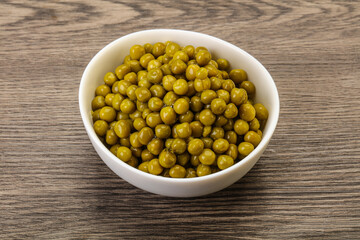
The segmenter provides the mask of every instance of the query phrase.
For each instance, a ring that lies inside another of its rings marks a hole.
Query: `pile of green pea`
[[[260,103],[254,104],[253,100],[256,90],[254,84],[249,80],[246,72],[241,69],[230,69],[230,63],[225,59],[213,59],[211,54],[206,47],[196,47],[189,45],[181,48],[176,42],[167,41],[153,44],[135,45],[130,48],[130,52],[114,72],[108,72],[104,77],[104,83],[96,88],[95,97],[92,101],[92,115],[94,123],[94,130],[101,140],[119,159],[140,170],[151,174],[177,178],[187,178],[204,176],[228,168],[251,153],[261,141],[263,128],[268,117],[268,110]]]

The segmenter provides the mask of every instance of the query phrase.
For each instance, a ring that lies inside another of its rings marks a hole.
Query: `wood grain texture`
[[[360,239],[360,5],[359,1],[278,1],[274,0],[236,1],[155,1],[77,0],[71,1],[1,0],[0,5],[0,192],[0,239],[7,239]],[[131,32],[153,28],[173,28],[197,31],[219,37],[244,49],[261,61],[273,76],[280,94],[281,110],[279,124],[267,150],[252,170],[242,179],[226,189],[208,196],[189,199],[175,199],[154,195],[135,188],[111,172],[96,154],[85,132],[78,109],[77,94],[81,75],[88,62],[106,43]]]

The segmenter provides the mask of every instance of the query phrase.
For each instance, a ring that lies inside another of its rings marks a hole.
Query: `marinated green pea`
[[[154,135],[154,131],[149,127],[145,127],[141,129],[138,134],[138,140],[142,145],[146,145],[153,139]]]
[[[200,163],[197,167],[196,172],[198,177],[205,176],[211,174],[211,167],[207,165],[201,164]]]
[[[160,124],[155,127],[155,133],[156,137],[163,139],[166,139],[170,137],[171,133],[171,129],[169,125],[164,124]]]
[[[190,65],[188,66],[187,66],[185,74],[186,78],[191,81],[195,80],[197,71],[201,68],[197,65]],[[208,77],[207,76],[207,72],[206,72],[206,76],[204,78]],[[207,70],[203,70],[201,71],[205,71]],[[205,73],[203,73],[204,74],[205,76]]]
[[[113,129],[109,129],[108,131],[107,129],[105,140],[107,144],[112,145],[116,144],[118,142],[118,138]]]
[[[112,107],[106,106],[102,108],[101,109],[99,113],[100,119],[104,120],[110,123],[111,122],[115,120],[116,116],[116,112],[115,111]]]
[[[112,92],[114,93],[118,93],[118,85],[119,81],[118,81],[114,82],[114,84],[112,86]]]
[[[129,122],[125,120],[119,120],[115,125],[114,130],[116,134],[119,138],[126,138],[130,136],[131,127]]]
[[[169,149],[171,149],[171,146],[174,140],[175,139],[169,138],[167,139],[166,139],[165,143],[165,147]]]
[[[201,154],[204,148],[204,144],[202,140],[198,139],[193,139],[188,143],[188,147],[187,149],[189,153],[193,155],[197,155]]]
[[[178,95],[177,95],[172,91],[171,91],[167,93],[166,94],[163,99],[164,104],[168,106],[169,106],[173,105],[178,98],[179,98]]]
[[[231,92],[231,90],[235,88],[235,85],[233,81],[229,79],[230,80],[223,80],[222,85],[222,89],[227,90],[225,91]]]
[[[149,161],[153,159],[154,157],[154,156],[148,149],[144,149],[141,153],[141,158],[143,162]]]
[[[194,87],[195,91],[199,92],[203,92],[203,91],[211,88],[211,82],[209,78],[201,79],[196,78],[194,82]]]
[[[129,73],[124,76],[124,80],[130,82],[132,84],[137,84],[137,74],[135,72],[131,72]],[[135,61],[137,60],[132,60]]]
[[[158,175],[163,171],[163,167],[160,165],[159,160],[160,159],[152,159],[148,164],[148,169],[149,173],[153,174],[154,175]]]
[[[143,45],[144,48],[146,53],[151,53],[152,51],[153,45],[149,43],[147,43]]]
[[[170,75],[167,75],[163,77],[162,82],[164,89],[168,91],[172,91],[173,89],[173,85],[177,80],[174,76]]]
[[[138,117],[134,119],[133,124],[134,128],[138,131],[139,131],[143,128],[147,126],[146,123],[146,122],[142,117]]]
[[[105,97],[106,95],[110,93],[110,91],[111,91],[109,86],[105,84],[101,84],[103,85],[98,86],[95,91],[95,95],[97,96],[101,96]]]
[[[160,114],[161,120],[166,124],[172,124],[176,122],[176,114],[173,108],[171,107],[165,107],[161,109]]]
[[[234,124],[234,120],[232,119],[228,119],[228,123],[223,126],[223,127],[225,131],[229,131],[233,130]]]
[[[170,177],[175,178],[184,178],[186,174],[186,169],[182,166],[177,164],[170,168],[170,169],[169,173]]]
[[[217,59],[218,68],[221,70],[226,70],[228,69],[230,65],[228,61],[225,59],[219,58],[221,59]]]
[[[129,138],[129,139],[131,146],[138,148],[143,146],[142,145],[139,140],[139,132],[135,132],[131,134]]]
[[[247,142],[251,143],[255,148],[258,144],[259,144],[261,140],[261,136],[255,132],[253,131],[249,131],[245,134],[244,139],[244,141]]]
[[[100,115],[99,114],[101,109],[96,109],[98,110],[92,111],[92,116],[93,122],[98,121],[96,120],[100,120]]]
[[[254,106],[256,113],[256,118],[260,120],[265,120],[267,119],[269,114],[268,111],[265,106],[260,103],[256,103]]]
[[[250,104],[246,103],[240,106],[239,111],[240,118],[244,120],[249,122],[253,120],[255,118],[256,112],[255,108]]]
[[[142,80],[147,80],[147,74],[148,72],[144,70],[142,70],[138,72],[137,75],[138,82],[140,82]]]
[[[217,76],[218,72],[218,69],[214,66],[210,64],[206,65],[205,64],[205,68],[208,70],[208,74],[209,78]]]
[[[141,112],[137,110],[136,109],[133,113],[129,114],[130,119],[133,120],[137,118],[140,118],[142,116],[142,112]]]
[[[125,113],[119,111],[118,113],[117,111],[117,116],[116,120],[118,121],[119,120],[124,120],[129,119],[129,114]]]
[[[138,169],[144,172],[149,173],[148,169],[148,165],[149,163],[147,160],[146,162],[142,162],[138,167]]]
[[[242,135],[246,134],[249,130],[249,124],[245,121],[241,119],[239,119],[235,121],[234,126],[234,130],[238,135]]]
[[[186,113],[180,115],[178,119],[180,123],[188,122],[188,123],[192,122],[193,118],[194,120],[194,114],[190,111],[189,111],[185,112]],[[174,108],[175,110],[175,107]]]
[[[216,139],[213,144],[212,149],[213,149],[215,153],[220,154],[221,154],[227,151],[229,147],[229,142],[226,140],[222,138],[218,139]]]
[[[227,105],[230,101],[230,93],[228,91],[221,89],[217,91],[218,98],[223,99],[226,103]]]
[[[161,83],[163,76],[163,74],[160,68],[155,68],[151,70],[150,70],[147,75],[147,78],[150,83],[156,84]]]
[[[254,149],[254,147],[251,143],[247,142],[241,142],[238,147],[238,151],[242,156],[246,156],[250,154]]]
[[[124,80],[127,80],[133,83],[134,81],[134,74],[133,74],[134,72],[136,76],[135,80],[137,80],[137,76],[136,74],[143,69],[139,61],[137,60],[130,60],[128,63],[128,65],[130,65],[131,70],[133,73],[126,74],[124,77]],[[130,74],[132,75],[129,75]],[[127,76],[128,75],[130,76]]]
[[[135,45],[130,48],[130,55],[131,59],[135,60],[139,60],[145,53],[146,52],[144,47],[140,45]]]
[[[177,133],[179,137],[184,139],[190,137],[192,133],[192,131],[190,127],[190,124],[187,122],[179,124],[176,127],[176,133]]]
[[[235,159],[233,160],[237,159],[238,155],[238,147],[234,144],[230,144],[228,150],[224,153],[227,155],[231,157],[233,158],[231,159]]]
[[[160,85],[156,84],[152,86],[151,85],[150,91],[153,97],[157,97],[162,99],[165,95],[166,93],[165,89]]]
[[[132,152],[128,147],[120,146],[117,151],[117,157],[121,160],[125,162],[128,162],[130,160],[132,156]]]
[[[164,43],[158,42],[154,44],[151,51],[154,56],[157,57],[161,56],[161,55],[165,54],[165,49],[166,47]]]
[[[102,96],[96,96],[92,101],[92,110],[94,111],[101,108],[105,106],[105,98]]]
[[[234,159],[231,157],[227,155],[220,155],[217,160],[217,165],[219,169],[223,170],[233,165],[234,165]]]
[[[203,107],[203,103],[201,102],[201,98],[197,96],[193,96],[190,101],[190,107],[193,112],[197,112],[201,111]]]
[[[170,43],[166,45],[166,49],[165,51],[166,55],[170,56],[168,57],[173,57],[176,52],[180,50],[181,50],[181,48],[178,44],[173,42],[168,42]]]
[[[165,168],[161,174],[161,176],[166,177],[170,177],[169,171],[171,170],[169,168]]]
[[[188,56],[190,59],[194,58],[195,54],[195,50],[194,46],[190,45],[188,45],[184,47],[183,50]]]
[[[185,179],[186,178],[192,178],[197,176],[196,173],[195,169],[191,168],[187,168],[186,171]]]
[[[224,129],[220,127],[213,127],[211,133],[210,132],[210,137],[214,140],[221,138],[224,138],[225,132],[224,134]]]
[[[231,102],[238,106],[242,104],[247,102],[248,98],[248,96],[246,90],[242,88],[233,88],[231,91]]]
[[[218,97],[217,96],[216,92],[213,90],[204,90],[201,94],[201,102],[205,104],[210,104],[212,100],[213,100]]]
[[[189,102],[183,98],[180,98],[176,100],[174,104],[174,111],[178,114],[182,114],[186,113],[189,109]]]
[[[151,94],[150,90],[144,87],[140,87],[135,90],[135,93],[138,101],[142,102],[146,102],[151,98]]]
[[[190,164],[194,167],[198,166],[200,164],[199,157],[200,156],[195,155],[191,155],[190,160]]]
[[[120,110],[125,113],[129,114],[135,111],[136,110],[136,106],[135,106],[134,102],[129,99],[125,99],[121,102],[120,106]]]
[[[225,101],[223,99],[219,98],[216,98],[211,101],[211,110],[214,114],[218,115],[223,114],[226,109],[227,106]]]
[[[149,113],[146,117],[146,123],[149,127],[154,128],[158,125],[163,123],[162,119],[161,121],[160,113],[158,112],[153,112]],[[143,113],[144,114],[145,110]]]
[[[162,109],[163,105],[163,101],[159,98],[157,97],[153,97],[149,99],[148,103],[148,107],[151,111],[155,111],[158,112]]]
[[[137,98],[135,92],[138,87],[139,86],[133,85],[132,85],[128,87],[126,91],[126,94],[130,100],[135,101]]]
[[[234,131],[227,131],[224,136],[225,139],[231,144],[236,144],[237,142],[237,133]],[[234,159],[236,159],[235,157]]]
[[[173,167],[176,163],[177,160],[176,155],[167,149],[163,149],[159,156],[159,162],[161,166],[165,168],[169,168]]]
[[[115,94],[112,93],[108,93],[105,97],[105,104],[108,106],[112,106],[112,102],[114,98]]]
[[[216,120],[215,123],[215,127],[222,127],[228,123],[228,119],[226,118],[222,115],[218,115]]]
[[[211,89],[215,91],[219,90],[222,86],[222,84],[223,80],[217,77],[212,77],[210,78],[211,84]]]
[[[126,163],[129,165],[135,168],[138,166],[138,159],[136,157],[132,156],[131,159]]]
[[[215,115],[210,111],[212,110],[206,109],[200,112],[200,114],[199,119],[201,123],[205,126],[210,126],[214,123],[216,119]]]
[[[210,52],[203,50],[199,50],[201,51],[197,52],[195,57],[196,61],[200,66],[204,66],[208,64],[211,59],[211,55]]]
[[[162,70],[163,76],[171,75],[172,73],[170,64],[166,63],[167,64],[164,64],[161,66],[160,67],[161,72]]]
[[[148,63],[147,70],[149,72],[154,69],[159,69],[162,65],[162,64],[159,60],[155,59],[153,60],[152,60]]]
[[[153,155],[159,155],[163,149],[164,147],[164,143],[161,139],[155,138],[153,139],[148,143],[147,148]]]
[[[112,146],[111,146],[110,150],[112,154],[113,153],[116,157],[117,154],[117,151],[120,146],[120,144],[116,144]]]
[[[202,136],[205,137],[206,137],[210,136],[212,129],[212,127],[210,126],[205,126],[203,130]]]
[[[229,76],[232,81],[236,84],[240,84],[242,82],[247,80],[247,73],[242,69],[234,69],[230,71]]]
[[[130,138],[129,137],[127,138],[121,138],[120,137],[119,142],[121,146],[129,147],[130,149],[131,145],[130,142]]]
[[[229,119],[230,119],[234,118],[238,116],[238,110],[235,104],[233,103],[231,103],[226,106],[226,111],[225,109],[224,116]]]
[[[147,53],[143,55],[142,55],[139,61],[141,66],[144,68],[147,68],[148,64],[150,61],[155,59],[155,58],[152,54],[148,53]]]
[[[126,64],[121,64],[123,65],[119,65],[115,70],[115,73],[118,79],[121,80],[123,79],[125,75],[129,73],[131,70],[130,66]]]
[[[186,63],[189,61],[189,58],[187,54],[183,51],[178,51],[174,54],[173,59],[177,60],[176,59],[182,60],[185,64]]]
[[[95,133],[99,136],[104,136],[106,133],[108,129],[108,127],[109,127],[107,122],[103,120],[98,120],[94,123],[94,127]]]
[[[200,137],[202,136],[203,128],[203,124],[199,121],[194,121],[190,123],[190,127],[192,132],[192,135],[195,137]]]
[[[255,131],[259,130],[260,126],[260,124],[257,118],[254,118],[250,123],[250,130]]]
[[[105,84],[109,85],[107,86],[111,86],[117,81],[117,77],[116,76],[113,72],[109,72],[105,74],[104,79]]]
[[[181,154],[185,152],[187,148],[187,144],[186,144],[185,140],[179,138],[175,138],[177,139],[174,139],[171,145],[171,149],[174,153],[179,154]]]
[[[140,158],[141,157],[142,149],[143,148],[136,148],[131,146],[130,149],[132,151],[132,155],[137,158]]]
[[[187,93],[188,89],[188,85],[186,80],[183,79],[179,79],[175,81],[173,85],[173,91],[178,95],[185,95]]]
[[[248,81],[242,81],[240,87],[244,89],[245,89],[249,97],[254,97],[256,90],[255,86],[252,82]]]
[[[262,136],[262,132],[259,128],[256,132],[261,138]]]
[[[127,90],[131,85],[131,83],[127,81],[123,80],[121,80],[120,82],[119,80],[118,87],[118,92],[123,95],[126,96],[127,94]]]
[[[124,96],[119,93],[116,93],[113,98],[112,101],[112,106],[116,111],[120,111],[120,106],[122,102],[125,98]]]
[[[214,152],[210,149],[204,149],[200,155],[199,156],[199,160],[202,164],[207,165],[211,165],[215,162],[216,158],[216,156]]]

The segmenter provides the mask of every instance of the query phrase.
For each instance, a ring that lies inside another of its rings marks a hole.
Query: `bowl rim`
[[[270,140],[276,128],[278,122],[280,111],[280,103],[278,91],[275,82],[266,68],[254,57],[242,49],[233,44],[219,38],[206,34],[193,31],[174,29],[160,29],[143,30],[124,35],[116,39],[109,43],[94,55],[86,67],[82,75],[79,88],[78,95],[80,114],[86,131],[91,142],[95,144],[113,161],[118,162],[121,166],[135,174],[140,175],[146,178],[157,181],[164,181],[170,183],[189,183],[202,182],[216,179],[217,178],[223,177],[231,172],[237,171],[243,167],[246,164],[251,161],[253,157],[264,151]],[[162,32],[175,33],[186,33],[208,38],[221,44],[240,52],[248,58],[255,62],[264,72],[272,87],[274,102],[275,103],[271,114],[272,121],[267,120],[267,125],[270,124],[260,143],[250,154],[240,161],[228,168],[205,176],[190,178],[175,178],[165,177],[144,172],[136,168],[131,166],[117,158],[100,140],[93,129],[91,121],[92,121],[91,116],[88,120],[89,113],[85,112],[85,105],[90,103],[85,102],[84,97],[84,92],[86,80],[87,77],[97,59],[109,49],[123,41],[136,35],[140,35],[146,33],[164,33]],[[100,155],[99,157],[104,161]]]

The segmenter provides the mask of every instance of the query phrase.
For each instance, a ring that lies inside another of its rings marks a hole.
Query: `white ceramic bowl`
[[[250,55],[241,49],[227,42],[208,35],[189,31],[162,29],[156,29],[137,32],[122,37],[110,43],[95,55],[86,68],[82,77],[79,90],[79,103],[81,115],[87,133],[96,151],[109,168],[124,180],[137,187],[150,192],[157,194],[175,197],[191,197],[204,195],[218,191],[232,184],[237,181],[247,173],[256,163],[268,144],[276,127],[279,115],[279,99],[276,86],[272,78],[263,65]],[[198,46],[206,46],[214,57],[227,59],[230,63],[232,68],[241,68],[247,71],[249,79],[256,85],[256,97],[255,102],[261,102],[266,106],[269,112],[269,117],[265,128],[263,132],[263,137],[261,142],[251,154],[233,166],[229,168],[216,173],[201,177],[184,179],[175,179],[152,175],[141,171],[132,167],[120,160],[109,151],[101,142],[94,131],[92,125],[91,106],[91,102],[94,96],[95,87],[103,83],[103,77],[107,72],[112,71],[121,64],[125,56],[129,54],[130,47],[135,44],[140,44],[160,42],[164,42],[169,40],[176,42],[181,46],[189,45]]]

